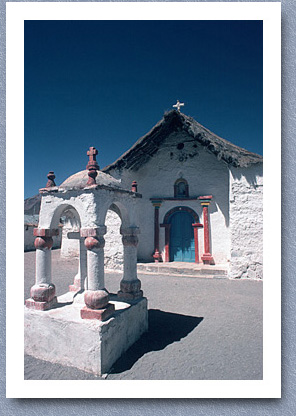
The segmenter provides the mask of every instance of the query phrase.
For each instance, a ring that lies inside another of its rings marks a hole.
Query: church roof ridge
[[[124,153],[113,163],[101,170],[108,173],[111,169],[122,168],[132,169],[136,170],[150,159],[157,151],[161,143],[171,132],[183,130],[193,137],[199,143],[206,148],[218,158],[218,160],[222,160],[228,164],[237,167],[247,167],[253,164],[262,163],[263,157],[255,153],[250,152],[218,136],[199,123],[193,118],[182,113],[176,110],[170,110],[164,114],[163,118],[146,134],[137,140],[131,148]]]

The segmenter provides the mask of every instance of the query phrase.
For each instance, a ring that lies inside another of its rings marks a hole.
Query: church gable
[[[132,147],[113,163],[103,169],[106,173],[112,170],[117,170],[126,169],[136,171],[150,160],[166,144],[168,137],[170,137],[170,145],[174,136],[180,141],[177,143],[179,158],[186,157],[194,157],[197,151],[195,149],[199,146],[216,156],[217,159],[225,162],[229,165],[235,167],[247,167],[253,164],[262,162],[262,156],[247,151],[219,137],[204,127],[193,119],[177,111],[173,110],[165,114],[162,120],[155,125],[151,131],[137,141]],[[184,148],[188,146],[183,143],[192,141],[192,148],[188,154]]]

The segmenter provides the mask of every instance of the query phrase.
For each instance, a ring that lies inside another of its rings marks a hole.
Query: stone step
[[[175,275],[187,276],[200,277],[222,277],[226,278],[228,274],[228,265],[206,265],[191,263],[175,262],[170,263],[137,263],[137,269],[139,273],[152,274]]]

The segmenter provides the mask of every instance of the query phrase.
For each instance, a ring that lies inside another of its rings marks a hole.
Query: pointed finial
[[[178,99],[177,102],[175,105],[172,106],[175,108],[177,108],[177,111],[180,112],[180,107],[186,105],[184,103],[180,103]]]
[[[49,171],[48,175],[47,176],[48,180],[46,186],[46,188],[55,187],[56,185],[54,181],[55,177],[54,173],[53,171]]]

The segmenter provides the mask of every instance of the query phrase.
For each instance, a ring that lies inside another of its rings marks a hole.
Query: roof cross
[[[96,155],[98,154],[98,150],[94,147],[90,147],[88,151],[87,150],[87,154],[89,157],[89,161],[92,162],[92,161],[96,161]]]
[[[185,105],[183,104],[185,103],[180,103],[178,99],[177,102],[174,106],[173,104],[173,107],[177,108],[177,111],[180,112],[180,107]]]
[[[91,170],[98,170],[100,169],[98,164],[96,160],[96,155],[98,154],[98,150],[94,147],[90,147],[88,151],[87,152],[88,157],[89,155],[89,160],[87,165],[86,168],[86,169]]]

